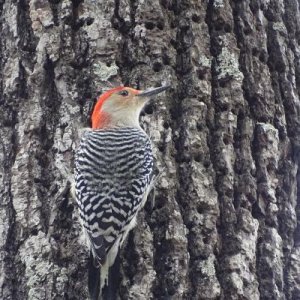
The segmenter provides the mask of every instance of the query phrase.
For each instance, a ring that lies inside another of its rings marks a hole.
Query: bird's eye
[[[122,96],[128,96],[128,91],[126,90],[121,90],[118,94]]]

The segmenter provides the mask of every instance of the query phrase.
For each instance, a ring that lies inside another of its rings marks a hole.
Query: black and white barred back
[[[106,255],[115,242],[121,242],[122,235],[126,235],[133,220],[144,202],[145,194],[147,194],[151,180],[153,164],[153,160],[151,143],[149,138],[142,129],[131,127],[123,128],[101,129],[86,132],[82,138],[75,157],[75,181],[76,197],[80,212],[80,216],[87,233],[94,254],[101,261],[105,260]]]

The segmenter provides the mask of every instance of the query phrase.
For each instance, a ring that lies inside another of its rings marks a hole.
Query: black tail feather
[[[90,297],[91,300],[100,300],[99,296],[100,292],[100,279],[101,281],[100,274],[100,269],[96,262],[93,256],[92,252],[90,252],[89,264],[88,281],[88,286]]]
[[[110,267],[109,271],[108,280],[108,285],[105,285],[103,289],[102,290],[102,299],[105,300],[116,300],[117,298],[117,294],[118,288],[120,284],[121,279],[120,276],[120,257],[118,252],[114,264]]]

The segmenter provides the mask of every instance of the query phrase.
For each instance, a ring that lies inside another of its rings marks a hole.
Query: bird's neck
[[[139,113],[135,112],[128,111],[128,112],[121,114],[116,114],[112,115],[105,113],[102,112],[97,119],[92,125],[93,130],[94,129],[100,129],[118,127],[130,127],[141,128],[139,122]]]

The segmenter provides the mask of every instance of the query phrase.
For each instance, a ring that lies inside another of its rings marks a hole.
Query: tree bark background
[[[88,124],[89,109],[96,99],[103,81],[117,76],[124,84],[141,89],[167,82],[172,84],[172,89],[159,97],[146,109],[140,120],[153,141],[157,168],[163,175],[158,183],[154,208],[149,201],[139,217],[138,225],[130,235],[122,253],[120,299],[300,299],[300,176],[298,171],[300,142],[300,104],[299,99],[300,77],[300,3],[296,0],[109,0],[105,1],[87,0],[0,0],[0,207],[0,299],[87,299],[87,263],[88,253],[83,241],[75,203],[70,194],[74,153],[79,129]]]

